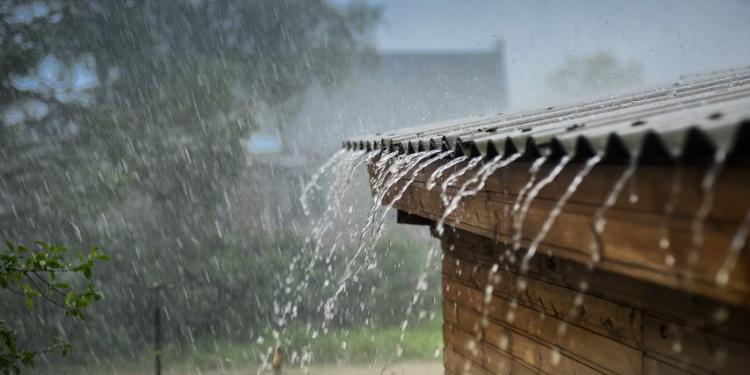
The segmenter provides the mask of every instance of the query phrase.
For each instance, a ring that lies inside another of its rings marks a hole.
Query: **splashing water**
[[[592,267],[600,262],[602,257],[604,248],[603,244],[602,237],[606,224],[605,214],[617,201],[628,180],[633,176],[637,168],[637,157],[633,156],[629,164],[614,184],[607,195],[603,204],[599,207],[595,213],[592,227],[594,236],[594,241],[592,244]]]
[[[542,189],[554,180],[561,172],[565,166],[570,160],[569,156],[565,155],[560,160],[557,165],[553,168],[547,176],[536,184],[529,192],[519,213],[519,217],[517,223],[515,223],[513,242],[513,250],[519,250],[521,246],[523,223],[532,202]]]
[[[401,356],[401,350],[399,350],[401,345],[404,341],[406,332],[409,322],[409,317],[412,313],[414,308],[418,302],[423,292],[427,290],[428,286],[427,280],[428,272],[432,265],[434,259],[439,257],[435,256],[440,252],[434,248],[429,249],[422,271],[415,285],[411,300],[405,311],[406,318],[401,322],[401,330],[397,350],[397,357]]]
[[[453,151],[447,151],[437,154],[438,151],[432,151],[425,153],[424,157],[418,158],[415,162],[415,168],[411,169],[410,176],[391,200],[384,208],[377,205],[382,212],[382,214],[377,222],[373,221],[372,230],[370,233],[371,243],[377,242],[381,238],[384,225],[387,214],[402,197],[405,192],[414,181],[420,172],[435,162],[444,158],[451,154]],[[357,270],[352,274],[354,275],[358,274],[365,265],[361,263]],[[429,156],[433,156],[426,159],[424,159]]]
[[[382,181],[381,185],[374,188],[377,193],[372,205],[367,222],[360,234],[359,245],[353,256],[349,260],[346,265],[343,276],[338,280],[336,292],[323,304],[325,324],[334,318],[337,298],[346,291],[348,282],[353,279],[366,267],[363,263],[354,269],[354,265],[361,256],[368,257],[382,233],[387,212],[394,206],[421,170],[450,154],[450,152],[439,153],[438,149],[399,157],[393,163],[391,167],[384,171],[383,167],[377,174],[388,173],[390,178],[378,178],[378,181]],[[384,199],[391,187],[410,173],[410,177],[385,208],[381,207]],[[378,208],[383,210],[382,215],[377,215]]]
[[[297,314],[297,306],[302,301],[303,291],[309,283],[310,272],[321,259],[322,240],[328,230],[332,227],[334,219],[341,214],[340,201],[336,196],[346,194],[353,174],[362,163],[371,159],[373,155],[359,150],[348,155],[336,153],[314,174],[313,178],[316,182],[329,168],[333,174],[333,183],[326,195],[327,206],[323,213],[313,221],[311,233],[305,240],[306,244],[313,244],[313,254],[309,263],[302,274],[302,280],[298,280],[295,276],[301,256],[294,256],[287,267],[289,274],[284,280],[284,287],[278,291],[274,301],[279,307],[276,323],[279,328],[284,327],[290,319],[294,319]],[[317,185],[308,183],[301,199],[307,200],[306,195]]]
[[[306,238],[306,243],[314,243],[314,255],[307,269],[311,270],[319,259],[319,255],[322,245],[323,237],[332,226],[334,220],[333,219],[340,216],[341,210],[340,205],[341,201],[338,196],[345,195],[355,172],[362,164],[371,161],[378,151],[365,154],[363,153],[353,155],[351,159],[346,160],[338,165],[334,173],[334,181],[326,196],[327,208],[320,217],[315,220],[311,233],[311,237]],[[307,272],[305,277],[309,279],[309,272]]]
[[[750,230],[750,210],[748,210],[742,222],[735,233],[726,258],[716,275],[715,280],[718,285],[722,287],[726,286],[728,284],[731,274],[735,267],[738,259],[741,254],[743,248],[745,247]]]
[[[279,281],[281,286],[274,293],[275,329],[270,332],[271,338],[278,346],[281,342],[281,333],[290,321],[298,317],[298,306],[302,303],[305,292],[309,288],[311,270],[322,261],[323,238],[331,228],[335,219],[340,217],[342,213],[340,196],[345,195],[351,185],[350,183],[357,168],[374,157],[374,152],[366,153],[362,150],[349,153],[337,153],[330,157],[311,178],[313,182],[306,185],[300,198],[303,205],[307,207],[307,215],[309,215],[309,195],[312,191],[323,189],[316,182],[324,175],[331,173],[332,182],[325,196],[326,207],[320,215],[315,217],[311,224],[310,234],[305,238],[305,245],[312,244],[312,256],[306,267],[299,264],[302,258],[301,254],[293,257],[286,268],[287,276]],[[312,358],[310,353],[303,353],[298,361],[303,370]],[[261,356],[261,364],[259,371],[267,370],[270,365],[266,359],[270,351]],[[266,341],[262,334],[256,338],[261,343]],[[269,350],[274,348],[270,345]]]
[[[446,219],[451,213],[457,209],[462,199],[466,197],[474,195],[483,189],[489,176],[498,170],[510,164],[521,156],[520,152],[509,156],[507,159],[503,160],[501,155],[496,156],[488,163],[481,167],[479,171],[470,179],[464,182],[458,191],[453,197],[441,216],[436,225],[436,230],[438,234],[442,234],[444,230],[444,223]],[[473,189],[468,189],[471,184],[476,184]]]
[[[343,156],[347,154],[347,151],[342,149],[338,151],[327,160],[313,175],[310,180],[305,186],[301,195],[300,201],[303,211],[306,216],[310,216],[308,200],[308,195],[312,189],[320,189],[320,186],[317,185],[317,182],[322,175],[332,166],[336,164]]]
[[[601,161],[602,157],[597,155],[588,159],[586,163],[574,178],[564,193],[550,212],[540,231],[534,239],[528,249],[522,260],[521,271],[525,273],[528,269],[529,263],[535,254],[541,242],[545,239],[555,220],[560,213],[570,197],[573,195],[581,183],[593,168],[597,164]]]

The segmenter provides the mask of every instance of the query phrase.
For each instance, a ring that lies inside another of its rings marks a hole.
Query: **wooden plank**
[[[691,372],[687,370],[665,363],[653,358],[647,356],[644,359],[644,374],[649,375],[709,375],[705,372]]]
[[[513,331],[513,330],[498,324],[492,324],[487,327],[485,341],[492,344],[497,350],[490,348],[485,349],[485,352],[494,353],[500,351],[508,353],[514,358],[537,370],[549,374],[595,374],[612,373],[606,372],[598,371],[578,361],[555,349],[539,343],[524,335]],[[492,365],[491,361],[485,359],[485,363],[488,368]]]
[[[521,305],[511,308],[511,302],[496,297],[490,307],[489,317],[493,323],[502,325],[524,335],[532,337],[550,347],[558,347],[561,351],[583,362],[587,362],[600,369],[609,369],[617,373],[635,374],[641,371],[640,352],[608,338],[599,335],[572,324],[567,324],[562,321],[550,316],[543,316],[537,312]],[[459,324],[458,328],[471,332],[481,319],[479,312],[472,311],[465,307],[458,305]],[[560,328],[562,324],[566,327],[565,332],[561,334]],[[462,314],[465,318],[462,323]]]
[[[481,364],[466,360],[466,358],[457,351],[446,349],[445,362],[445,369],[449,372],[464,375],[491,375],[492,373],[481,366]]]
[[[586,304],[593,297],[638,311],[646,311],[653,316],[700,330],[750,344],[750,339],[743,332],[750,332],[750,322],[747,311],[740,307],[727,306],[720,302],[683,292],[673,290],[666,287],[599,269],[592,271],[579,263],[540,254],[531,261],[526,277],[554,286],[558,286],[572,290],[578,290],[583,281],[588,285]],[[460,230],[445,232],[443,247],[447,248],[449,243],[454,243],[452,251],[446,251],[443,260],[443,273],[460,280],[481,290],[486,283],[487,267],[496,262],[506,247],[487,238]],[[728,317],[723,324],[717,325],[714,318],[721,309],[727,312]],[[511,267],[507,270],[503,267],[504,272],[519,273],[515,267]],[[613,322],[615,326],[624,325],[626,321]]]
[[[523,363],[520,359],[515,358],[504,352],[487,346],[484,351],[484,366],[494,374],[523,375],[535,375],[544,373]]]
[[[668,288],[613,273],[597,270],[591,273],[582,265],[571,261],[559,260],[555,271],[546,271],[562,274],[563,278],[563,284],[574,287],[584,281],[589,285],[588,293],[621,304],[625,304],[655,317],[699,330],[750,344],[750,338],[744,332],[750,332],[750,319],[748,319],[748,311],[743,308],[726,305],[720,302],[683,292],[672,290]],[[719,313],[727,317],[721,324],[717,324],[716,317]]]
[[[750,339],[746,335],[750,321],[746,310],[703,298],[600,269],[592,271],[577,262],[541,255],[533,260],[528,273],[521,275],[516,266],[500,267],[501,280],[496,284],[487,319],[483,319],[484,289],[488,282],[489,269],[506,249],[504,245],[487,238],[461,230],[448,230],[443,238],[443,265],[444,315],[454,323],[452,335],[446,334],[446,345],[452,342],[464,345],[469,342],[479,350],[465,354],[475,364],[480,362],[483,369],[499,373],[517,373],[523,371],[508,372],[510,367],[522,363],[528,371],[551,374],[581,373],[708,374],[745,374],[745,358],[750,354]],[[570,307],[582,280],[587,283],[584,316],[560,314],[558,308],[551,309],[550,305]],[[619,333],[613,334],[607,330],[616,323],[622,327]],[[517,290],[518,280],[524,280],[526,287],[523,294]],[[563,320],[568,323],[563,336],[557,334]],[[497,357],[498,351],[508,357]],[[616,318],[605,324],[609,316]]]
[[[638,167],[611,211],[637,212],[663,216],[665,205],[672,198],[675,202],[674,217],[688,219],[693,217],[696,209],[703,199],[701,183],[708,168],[697,166],[684,166],[679,169],[679,194],[673,198],[672,193],[676,167],[670,166],[649,165]],[[750,182],[750,176],[745,165],[728,165],[719,174],[713,192],[715,199],[714,208],[709,215],[709,221],[719,220],[738,221],[744,216],[750,204],[750,198],[747,194],[747,187]],[[570,203],[597,208],[602,204],[614,183],[624,172],[625,166],[601,164],[595,167],[582,183],[575,194],[570,198]],[[513,199],[529,179],[530,162],[514,162],[510,166],[498,170],[487,181],[485,191],[498,194]],[[540,191],[538,199],[556,201],[565,190],[581,165],[570,163],[555,180]],[[421,171],[414,180],[419,183],[425,183],[434,171],[446,162],[439,161]],[[474,173],[468,172],[450,185],[451,190],[459,186],[468,179],[473,178]],[[463,167],[466,163],[462,163],[445,172],[434,190],[440,190],[440,184],[453,172]],[[554,165],[544,165],[537,174],[537,181],[546,176]],[[637,195],[637,200],[632,202],[629,198],[631,194]]]
[[[500,277],[494,288],[494,295],[510,300],[514,300],[523,305],[565,321],[580,325],[599,334],[627,344],[632,347],[637,347],[642,343],[641,330],[641,312],[628,306],[615,303],[602,298],[533,278],[503,270],[498,273]],[[482,291],[488,283],[487,276],[490,271],[489,267],[464,259],[457,268],[450,255],[445,255],[444,260],[444,273],[474,287],[475,293],[462,292],[468,295],[468,302],[462,304],[474,307],[478,311],[482,311],[484,303]],[[575,299],[586,301],[582,309],[575,309]],[[518,289],[519,281],[526,285],[524,292]],[[452,288],[461,291],[461,286],[451,283]],[[479,299],[477,308],[474,300]],[[462,298],[456,294],[455,298]]]
[[[750,345],[726,339],[719,336],[698,331],[691,328],[646,315],[643,327],[646,351],[649,355],[673,366],[688,369],[701,370],[705,372],[733,375],[747,374],[748,370],[746,360],[750,354]]]
[[[608,224],[603,235],[605,246],[602,262],[597,267],[654,282],[677,289],[688,290],[735,304],[750,305],[750,251],[745,251],[740,258],[727,288],[718,288],[713,280],[729,247],[734,226],[726,223],[707,223],[704,229],[705,245],[698,251],[704,254],[715,253],[709,257],[703,256],[698,264],[687,266],[687,260],[692,239],[687,229],[692,224],[686,220],[672,219],[672,226],[680,231],[671,231],[671,253],[676,260],[673,268],[666,264],[667,253],[658,247],[662,231],[652,217],[620,213],[624,215],[608,216]],[[570,203],[558,218],[542,245],[542,250],[561,257],[585,263],[591,259],[593,236],[591,230],[591,214],[578,212],[580,208]],[[481,196],[474,196],[465,199],[453,215],[449,216],[447,222],[458,227],[487,237],[510,242],[513,232],[510,219],[499,216],[511,209],[513,202],[488,199]],[[413,183],[407,190],[404,198],[396,204],[397,208],[434,220],[439,220],[443,210],[438,191],[426,191],[423,185]],[[553,202],[535,200],[524,223],[522,243],[525,247],[538,232],[547,216]]]

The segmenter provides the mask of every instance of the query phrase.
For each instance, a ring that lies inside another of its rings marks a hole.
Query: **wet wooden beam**
[[[397,210],[397,223],[402,224],[416,225],[425,226],[429,226],[434,224],[434,222],[421,216],[408,213],[407,211]]]
[[[748,335],[750,311],[737,307],[728,308],[717,302],[665,287],[632,279],[603,270],[583,270],[572,262],[544,255],[534,258],[527,273],[522,273],[511,265],[501,267],[493,273],[496,282],[490,283],[489,275],[498,258],[506,249],[495,241],[461,230],[449,230],[442,240],[443,251],[442,270],[444,335],[447,372],[461,374],[468,364],[471,373],[610,374],[745,374],[750,347]],[[495,285],[488,300],[487,285]],[[581,288],[581,281],[586,281],[587,287]]]
[[[596,267],[632,278],[698,294],[731,304],[750,307],[750,253],[744,248],[726,286],[717,286],[716,277],[725,259],[736,231],[750,207],[750,174],[746,165],[727,165],[719,170],[715,184],[708,190],[703,189],[703,181],[710,168],[705,166],[639,166],[612,207],[605,211],[606,225],[601,235],[601,259]],[[583,264],[591,264],[595,248],[594,218],[617,180],[624,172],[625,166],[602,165],[595,167],[566,204],[539,247],[539,252]],[[446,218],[446,224],[511,246],[515,233],[513,212],[520,192],[530,179],[530,163],[518,162],[496,172],[489,178],[485,187],[475,195],[464,198],[458,208]],[[398,210],[436,222],[442,217],[445,207],[441,199],[441,182],[464,165],[462,163],[446,172],[433,190],[427,190],[426,181],[443,162],[437,162],[419,173],[395,206]],[[540,231],[551,211],[582,165],[570,163],[554,181],[542,189],[530,205],[520,233],[522,249],[516,253],[521,256]],[[476,168],[448,186],[449,197],[469,178],[474,176]],[[547,163],[538,173],[537,182],[548,174],[555,163]],[[701,207],[710,207],[704,220],[695,220]],[[696,228],[702,233],[702,241],[696,242]],[[390,191],[399,191],[398,184]]]

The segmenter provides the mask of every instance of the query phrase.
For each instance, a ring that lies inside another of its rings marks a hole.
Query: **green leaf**
[[[65,300],[65,305],[71,307],[75,305],[76,295],[73,291],[69,291],[66,295]]]
[[[99,254],[95,256],[95,259],[103,261],[110,261],[111,259],[111,257],[107,255],[103,254]]]

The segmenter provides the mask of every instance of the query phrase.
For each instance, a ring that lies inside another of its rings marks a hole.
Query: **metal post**
[[[161,339],[161,335],[160,292],[161,285],[155,282],[152,287],[155,291],[155,302],[153,319],[154,325],[154,343],[155,365],[155,375],[161,375]]]

